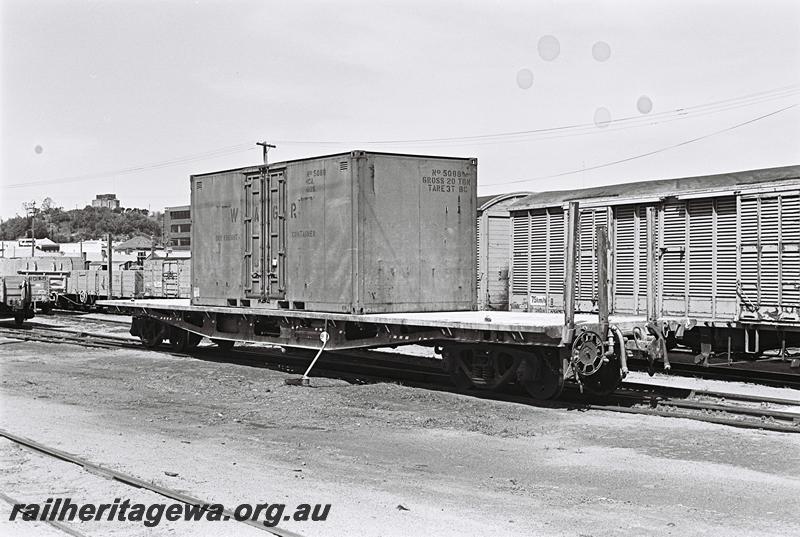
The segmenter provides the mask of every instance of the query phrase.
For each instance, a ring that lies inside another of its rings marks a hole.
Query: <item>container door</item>
[[[170,298],[177,298],[179,295],[178,270],[178,265],[177,261],[163,261],[162,268],[162,276],[163,294],[162,296]]]
[[[246,297],[251,298],[263,299],[265,294],[264,262],[265,256],[263,238],[265,234],[265,220],[263,216],[264,191],[265,175],[261,174],[246,177],[244,184],[245,191],[244,202],[244,264],[244,288]]]
[[[266,290],[269,299],[283,300],[285,296],[285,265],[286,203],[286,189],[285,172],[281,170],[276,172],[270,172],[269,177],[267,204],[269,208],[269,214],[267,230],[268,238],[266,257],[267,266],[265,272],[267,273]]]

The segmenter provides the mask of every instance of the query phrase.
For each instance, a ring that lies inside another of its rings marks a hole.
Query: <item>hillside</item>
[[[71,242],[101,238],[105,234],[110,232],[115,240],[123,240],[137,235],[161,237],[163,213],[151,213],[146,209],[113,209],[88,206],[82,209],[66,210],[59,207],[52,207],[39,211],[35,220],[35,238],[47,237],[56,242]],[[30,236],[30,218],[25,216],[17,216],[0,222],[0,240],[13,240]]]

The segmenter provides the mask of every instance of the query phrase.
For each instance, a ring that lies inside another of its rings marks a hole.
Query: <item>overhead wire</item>
[[[657,124],[664,118],[686,118],[720,112],[784,98],[800,94],[800,84],[790,85],[727,99],[686,107],[677,108],[654,114],[644,114],[609,120],[603,125],[624,125],[634,123]],[[283,144],[324,145],[361,144],[367,145],[410,144],[437,144],[449,142],[476,141],[547,134],[569,131],[589,129],[594,132],[597,128],[597,123],[592,122],[526,130],[464,136],[417,139],[375,140],[278,140],[274,142]]]
[[[219,157],[256,149],[253,143],[243,143],[176,158],[168,160],[155,162],[111,171],[106,171],[67,177],[47,179],[3,185],[3,188],[16,188],[61,183],[69,183],[111,176],[123,175],[178,165],[196,161]]]
[[[434,145],[447,147],[521,143],[537,140],[592,135],[648,126],[732,110],[794,96],[800,93],[800,83],[688,107],[674,109],[650,115],[629,116],[604,122],[601,126],[593,122],[534,129],[478,135],[406,140],[355,140],[327,141],[275,140],[274,143],[289,145],[343,145],[347,144],[425,146]],[[153,170],[257,149],[252,143],[246,142],[172,159],[114,170],[64,177],[8,184],[4,188],[20,188],[60,183],[69,183]]]
[[[620,159],[591,166],[559,173],[540,176],[531,178],[500,182],[483,185],[485,187],[501,186],[512,184],[528,183],[547,179],[551,179],[603,168],[639,159],[674,149],[716,136],[745,126],[781,113],[793,108],[800,106],[800,103],[796,103],[771,112],[719,130],[674,144],[643,153]]]

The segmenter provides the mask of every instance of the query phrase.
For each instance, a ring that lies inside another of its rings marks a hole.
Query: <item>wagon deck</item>
[[[264,340],[265,334],[247,334],[247,327],[253,325],[255,319],[270,320],[297,329],[299,324],[324,326],[327,321],[333,329],[338,325],[376,326],[377,332],[372,338],[358,338],[340,342],[332,341],[327,348],[367,347],[385,343],[387,334],[394,343],[411,343],[436,339],[453,339],[463,341],[495,341],[508,339],[507,343],[522,344],[534,342],[556,344],[560,341],[565,324],[564,313],[492,311],[450,311],[413,313],[353,314],[258,308],[192,305],[188,299],[140,299],[136,300],[104,300],[98,304],[127,310],[135,315],[139,313],[172,321],[197,315],[213,317],[215,325],[236,319],[239,323],[234,339]],[[612,315],[609,320],[624,331],[645,324],[647,317],[630,315]],[[575,316],[576,329],[597,330],[599,325],[598,315],[580,314]],[[315,340],[304,346],[320,346],[316,336]],[[226,338],[224,330],[213,337]]]

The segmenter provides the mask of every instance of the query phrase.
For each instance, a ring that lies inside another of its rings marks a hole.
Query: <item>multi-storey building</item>
[[[164,215],[164,224],[163,241],[165,247],[170,247],[174,250],[189,250],[191,239],[191,221],[190,206],[165,207]]]

